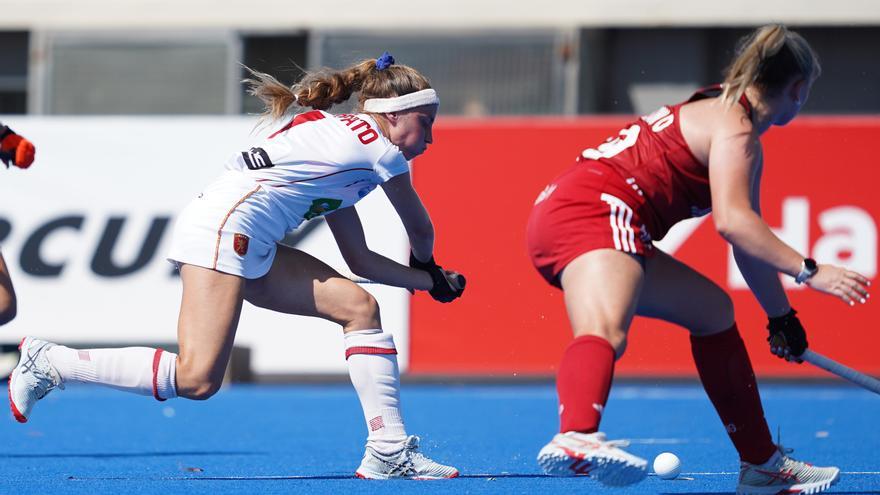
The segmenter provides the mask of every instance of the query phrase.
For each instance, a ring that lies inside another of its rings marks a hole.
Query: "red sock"
[[[560,432],[575,431],[589,433],[598,431],[601,415],[607,401],[612,381],[614,367],[615,351],[608,341],[601,337],[586,335],[574,339],[564,353],[557,376],[557,387],[560,405]]]
[[[754,464],[764,463],[774,454],[776,447],[773,443],[765,418],[753,370],[744,344],[735,325],[722,333],[701,337],[690,336],[693,357],[703,385],[742,460]]]

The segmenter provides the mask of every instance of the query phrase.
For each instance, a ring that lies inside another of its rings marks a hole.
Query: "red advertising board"
[[[571,336],[560,292],[544,282],[531,265],[525,250],[525,223],[536,195],[585,148],[601,143],[630,119],[616,118],[464,120],[439,120],[430,151],[415,161],[414,179],[435,223],[437,262],[468,275],[468,288],[463,298],[451,304],[434,303],[425,293],[412,298],[410,374],[482,375],[502,377],[552,374]],[[821,262],[841,263],[874,279],[877,272],[877,220],[880,215],[880,195],[876,191],[878,161],[872,152],[875,138],[880,134],[880,118],[802,117],[786,127],[772,129],[764,136],[765,162],[761,207],[766,221],[791,245]],[[724,287],[733,298],[740,328],[759,376],[821,376],[825,374],[808,365],[793,365],[771,356],[766,345],[766,317],[739,277],[726,243],[717,235],[710,217],[686,237],[674,255]],[[809,289],[792,287],[788,293],[806,328],[812,348],[857,369],[880,375],[880,334],[873,323],[880,320],[880,300],[850,308],[838,300]],[[617,365],[617,376],[695,376],[686,330],[663,322],[638,318],[631,330],[627,352]]]

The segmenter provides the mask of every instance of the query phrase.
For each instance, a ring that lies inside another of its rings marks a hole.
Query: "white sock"
[[[367,445],[382,453],[389,453],[399,450],[401,442],[405,440],[407,435],[400,411],[399,400],[399,373],[392,333],[383,333],[380,328],[346,333],[344,337],[350,377],[359,397],[365,417],[368,431]]]
[[[177,355],[160,349],[140,347],[80,350],[57,345],[49,349],[46,354],[50,364],[57,370],[63,382],[93,383],[143,395],[151,395],[160,401],[176,397],[176,367]]]

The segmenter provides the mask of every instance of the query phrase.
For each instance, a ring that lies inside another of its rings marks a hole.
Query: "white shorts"
[[[178,217],[173,232],[171,246],[167,256],[168,260],[177,264],[190,264],[250,279],[262,277],[270,270],[277,248],[276,242],[282,238],[286,229],[278,209],[259,185],[235,179],[234,176],[224,175],[189,204]]]

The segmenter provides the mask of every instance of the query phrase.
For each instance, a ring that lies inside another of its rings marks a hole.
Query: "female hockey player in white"
[[[363,478],[450,478],[459,475],[455,468],[438,464],[418,452],[418,437],[407,435],[399,409],[399,376],[392,333],[383,332],[376,300],[367,292],[319,260],[299,250],[277,244],[290,229],[323,214],[352,272],[385,285],[429,291],[434,298],[446,303],[462,295],[452,272],[445,271],[433,261],[434,230],[427,212],[411,184],[408,161],[426,151],[440,100],[425,78],[417,70],[398,64],[386,53],[378,59],[365,60],[339,72],[327,69],[310,73],[290,89],[268,74],[255,73],[250,90],[266,104],[266,117],[278,121],[295,106],[314,109],[295,116],[255,148],[236,154],[228,163],[226,172],[203,191],[178,217],[169,258],[179,265],[183,291],[178,328],[179,355],[146,347],[78,350],[27,337],[21,342],[21,360],[9,379],[10,404],[17,421],[26,422],[36,401],[52,390],[73,383],[96,383],[165,400],[176,397],[205,400],[218,391],[230,355],[243,301],[278,312],[318,317],[338,323],[343,329],[349,374],[360,399],[368,429],[366,452],[356,475]],[[368,250],[360,220],[353,205],[380,184],[404,224],[412,249],[410,268]],[[358,92],[358,114],[334,115],[324,111],[346,99]]]

